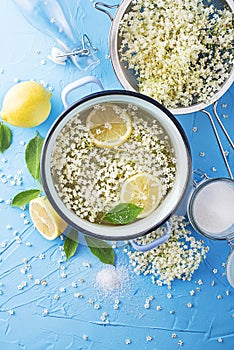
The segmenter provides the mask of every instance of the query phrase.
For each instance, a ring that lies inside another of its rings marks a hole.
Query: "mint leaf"
[[[121,203],[112,209],[106,214],[105,213],[104,219],[112,223],[121,225],[130,223],[134,221],[142,210],[144,209],[142,208],[141,208],[132,203]]]
[[[11,205],[13,206],[20,207],[28,203],[33,199],[39,196],[40,194],[40,190],[36,189],[28,189],[30,190],[23,191],[19,193],[13,198],[12,203]]]
[[[66,238],[64,242],[64,251],[66,255],[66,261],[68,261],[75,253],[77,249],[78,245],[78,233],[76,230],[72,229],[73,230],[70,230],[66,237]]]
[[[12,137],[12,133],[10,129],[4,124],[1,121],[0,124],[0,152],[2,153],[7,149],[8,149],[11,143]]]
[[[88,246],[91,252],[102,262],[106,264],[109,264],[114,265],[115,256],[114,255],[114,251],[110,245],[104,241],[96,238],[92,237],[85,236],[85,239]]]
[[[37,132],[35,137],[28,142],[25,152],[25,158],[28,169],[34,179],[38,179],[40,182],[40,161],[42,148],[44,140]]]

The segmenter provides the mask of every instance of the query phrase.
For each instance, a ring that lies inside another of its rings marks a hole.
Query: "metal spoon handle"
[[[233,175],[230,168],[229,164],[228,164],[224,149],[223,148],[221,141],[219,136],[214,122],[212,118],[210,113],[205,110],[201,110],[201,112],[205,113],[208,117],[212,126],[216,138],[222,155],[224,161],[228,172],[231,179],[233,179]]]
[[[230,136],[224,126],[219,116],[218,117],[217,109],[217,105],[218,101],[215,101],[214,105],[213,106],[213,111],[217,121],[218,121],[218,122],[224,133],[232,148],[233,150],[234,148],[234,144],[230,137]]]

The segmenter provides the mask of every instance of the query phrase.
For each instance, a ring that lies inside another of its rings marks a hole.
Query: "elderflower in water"
[[[120,50],[121,60],[126,62],[129,69],[134,69],[138,78],[138,85],[141,92],[154,98],[169,108],[186,107],[199,102],[207,102],[218,91],[229,75],[233,60],[233,48],[232,44],[233,36],[232,13],[229,9],[216,9],[213,4],[205,5],[202,0],[160,0],[154,1],[134,0],[130,11],[123,16],[120,28],[120,36],[122,40]]]
[[[125,181],[136,174],[145,173],[158,178],[161,182],[162,194],[163,199],[174,185],[176,170],[176,164],[175,153],[168,136],[157,120],[148,112],[132,104],[117,103],[113,104],[113,110],[118,115],[122,110],[122,114],[127,113],[131,120],[131,133],[126,141],[117,147],[109,148],[105,148],[97,147],[90,136],[86,123],[86,116],[91,114],[95,110],[101,110],[104,114],[108,104],[102,103],[83,111],[80,115],[74,115],[61,131],[56,140],[51,161],[51,171],[58,194],[68,209],[72,211],[78,216],[91,222],[100,223],[104,214],[117,205],[120,201],[120,195],[121,189]]]

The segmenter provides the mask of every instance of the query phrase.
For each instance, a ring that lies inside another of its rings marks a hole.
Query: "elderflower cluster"
[[[195,103],[206,102],[216,93],[227,79],[233,64],[233,36],[232,13],[228,8],[217,9],[211,4],[207,6],[203,4],[202,0],[159,0],[155,1],[135,0],[130,12],[125,14],[121,22],[120,33],[122,40],[120,51],[121,60],[126,62],[129,69],[134,69],[138,78],[139,91],[154,98],[169,108],[184,107],[190,106]]]
[[[134,271],[138,274],[151,275],[152,281],[160,286],[167,284],[169,287],[175,279],[189,280],[190,281],[193,274],[198,268],[203,258],[206,258],[206,254],[208,251],[208,247],[204,247],[202,240],[196,240],[186,228],[188,224],[182,216],[172,216],[169,221],[171,229],[171,236],[167,242],[158,247],[146,252],[134,251],[130,250],[127,252],[130,262],[134,267]],[[143,237],[137,239],[138,244],[145,245],[160,237],[163,233],[163,229],[160,228]]]
[[[132,131],[130,137],[120,146],[112,148],[102,148],[95,146],[89,135],[84,115],[87,115],[91,111],[87,111],[82,115],[75,115],[65,126],[61,131],[56,140],[51,161],[51,172],[54,179],[55,187],[59,195],[68,209],[73,211],[76,215],[91,222],[99,223],[105,213],[115,206],[120,202],[120,195],[122,184],[130,177],[138,173],[144,172],[159,178],[162,186],[162,197],[165,197],[174,184],[176,169],[176,160],[174,156],[174,150],[171,146],[168,136],[159,124],[153,117],[145,119],[142,118],[137,106],[129,104],[121,108],[131,117],[132,123]]]

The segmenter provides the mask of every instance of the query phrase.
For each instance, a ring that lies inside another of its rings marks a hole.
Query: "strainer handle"
[[[95,9],[96,9],[104,13],[109,17],[112,22],[114,18],[113,17],[110,12],[105,9],[105,8],[110,9],[115,9],[119,7],[119,4],[113,5],[109,5],[105,3],[101,2],[95,2],[94,5]]]
[[[203,109],[200,111],[207,115],[209,119],[215,135],[219,147],[225,164],[228,172],[231,179],[234,179],[231,169],[227,160],[225,152],[220,139],[217,129],[210,113],[207,111]]]
[[[69,105],[68,98],[68,94],[72,91],[80,87],[88,84],[93,83],[99,86],[99,87],[103,92],[104,88],[100,80],[93,76],[86,76],[71,83],[65,86],[62,91],[61,96],[62,102],[65,108],[67,108]]]
[[[163,225],[165,225],[166,230],[164,235],[152,242],[148,244],[144,245],[139,245],[135,240],[131,240],[130,243],[134,249],[139,250],[137,251],[145,252],[149,250],[153,249],[162,244],[166,242],[169,238],[171,233],[171,229],[169,223],[167,222]]]

